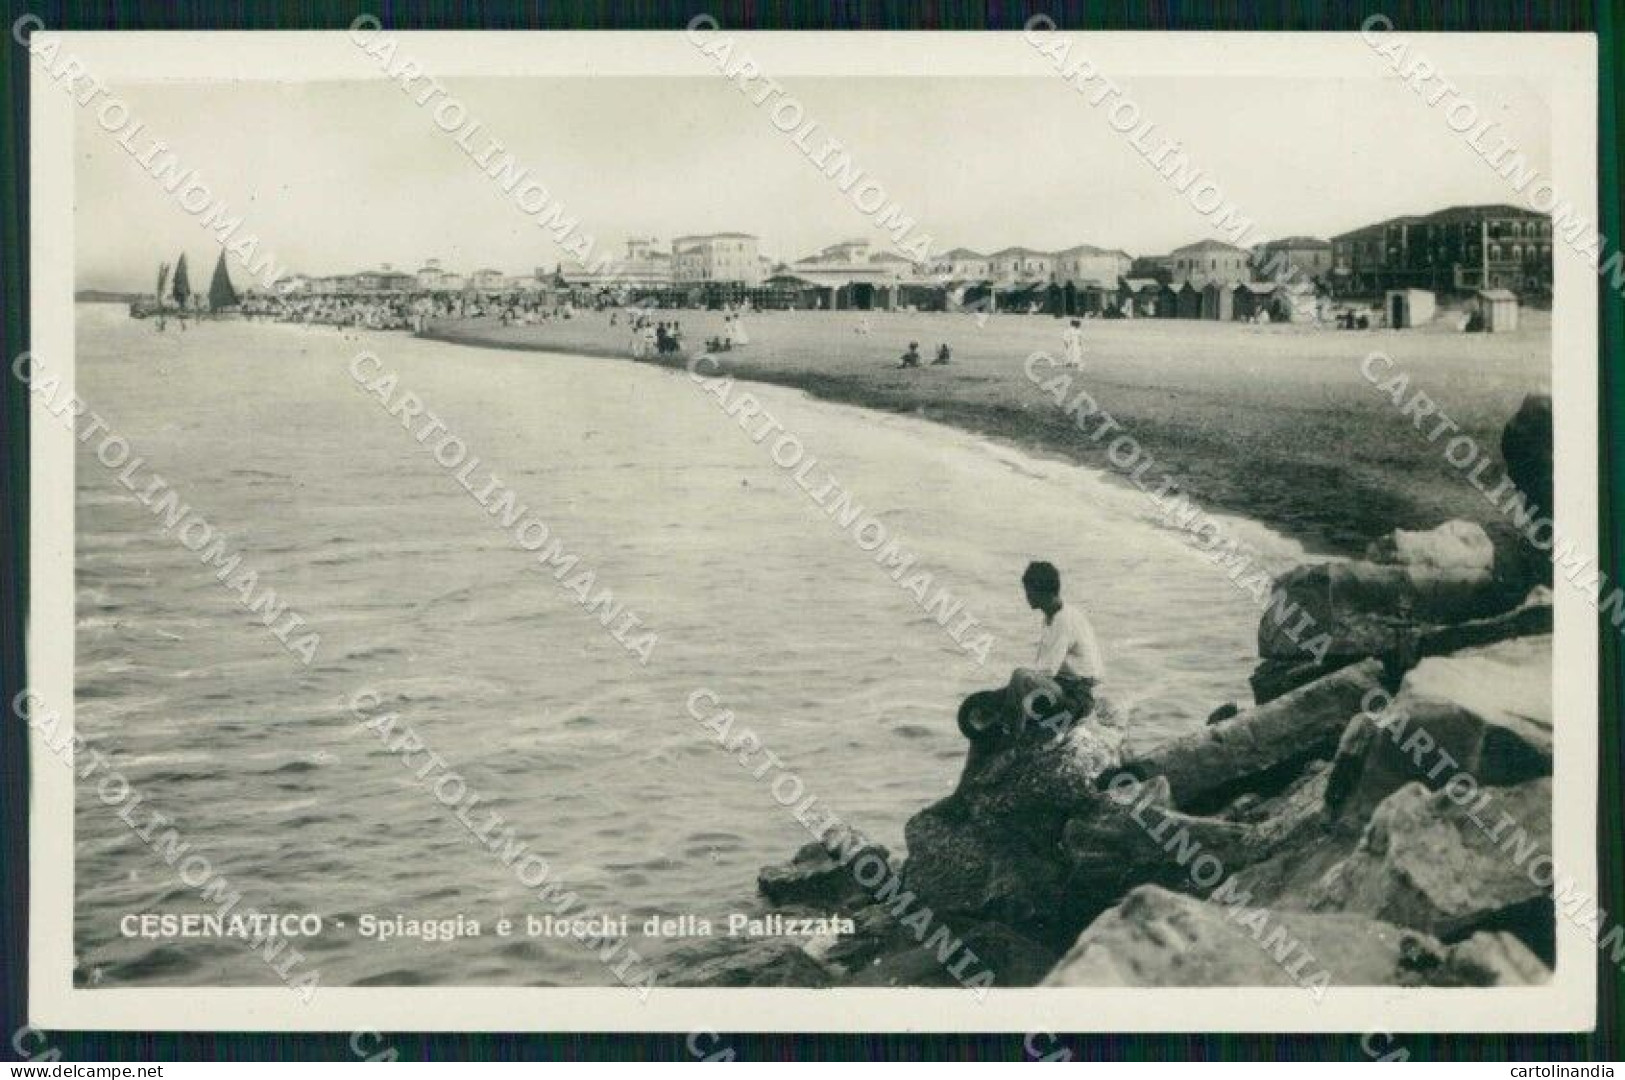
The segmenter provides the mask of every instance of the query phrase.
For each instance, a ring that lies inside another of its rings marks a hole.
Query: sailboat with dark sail
[[[178,258],[172,277],[172,297],[177,307],[184,313],[189,307],[192,293],[189,280],[189,275],[186,256],[184,252]]]
[[[222,251],[213,272],[208,294],[210,311],[217,316],[225,312],[237,312],[240,308],[240,300],[230,280],[224,252]]]

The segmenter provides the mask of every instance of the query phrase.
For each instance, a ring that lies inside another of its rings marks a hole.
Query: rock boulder
[[[1487,570],[1352,561],[1301,565],[1278,578],[1274,587],[1293,616],[1287,619],[1267,611],[1259,623],[1258,650],[1260,658],[1303,663],[1312,657],[1321,662],[1341,657],[1381,656],[1413,648],[1414,637],[1425,628],[1485,617],[1509,609],[1522,595],[1508,596],[1505,586]],[[1316,641],[1321,645],[1313,651],[1306,646]]]
[[[1442,571],[1455,571],[1486,577],[1493,572],[1495,564],[1495,548],[1484,528],[1476,523],[1453,519],[1430,530],[1416,531],[1397,529],[1373,542],[1368,547],[1366,557],[1370,562]]]
[[[1048,940],[1075,931],[1084,915],[1076,912],[1076,901],[1067,894],[1065,868],[1058,856],[1055,842],[1012,826],[1002,827],[969,818],[953,800],[943,800],[909,820],[905,832],[909,856],[903,870],[904,884],[935,912],[1020,926]]]
[[[1467,940],[1451,947],[1441,977],[1436,982],[1440,985],[1485,986],[1535,985],[1548,982],[1553,972],[1515,936],[1503,932],[1475,934]]]
[[[1125,763],[1124,770],[1141,777],[1164,776],[1169,782],[1175,807],[1194,812],[1217,809],[1247,790],[1260,790],[1271,794],[1283,787],[1311,759],[1330,756],[1351,717],[1360,712],[1366,694],[1381,687],[1382,664],[1372,659],[1341,669],[1267,703],[1158,748],[1139,759]]]
[[[1446,947],[1429,936],[1359,915],[1318,915],[1208,902],[1152,886],[1142,886],[1090,925],[1042,984],[1048,986],[1191,987],[1218,986],[1369,986],[1421,982],[1446,959]]]
[[[886,848],[851,830],[842,828],[832,831],[821,840],[805,844],[789,863],[761,868],[758,878],[759,890],[768,901],[776,905],[796,905],[827,911],[849,910],[864,906],[871,901],[868,890],[852,876],[852,867],[867,853],[873,853],[889,864],[890,855]]]
[[[1425,932],[1446,941],[1459,940],[1482,928],[1513,928],[1543,951],[1551,933],[1551,909],[1547,889],[1532,879],[1528,864],[1538,854],[1550,852],[1552,791],[1549,777],[1510,787],[1471,792],[1460,805],[1445,791],[1431,791],[1420,783],[1412,783],[1389,796],[1376,810],[1352,854],[1326,874],[1308,900],[1314,911],[1361,914]],[[1516,860],[1509,835],[1493,839],[1490,832],[1505,814],[1535,850]]]
[[[1550,394],[1531,394],[1525,397],[1518,410],[1503,429],[1500,449],[1509,477],[1533,506],[1548,514],[1553,506],[1553,435],[1552,400]]]
[[[1384,799],[1415,779],[1435,788],[1463,770],[1485,786],[1511,786],[1552,772],[1552,637],[1544,635],[1514,639],[1423,661],[1407,675],[1392,703],[1377,717],[1359,714],[1344,731],[1334,763],[1327,807],[1342,820],[1365,821]]]
[[[815,959],[795,942],[784,938],[769,938],[739,943],[708,943],[702,948],[696,948],[670,962],[677,972],[672,979],[674,985],[693,987],[799,987],[818,988],[831,985],[833,973],[829,967]]]

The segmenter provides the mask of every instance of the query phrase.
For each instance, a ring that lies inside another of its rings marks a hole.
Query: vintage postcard
[[[1596,903],[1597,630],[1625,622],[1625,595],[1598,569],[1596,281],[1620,260],[1596,231],[1596,44],[1590,36],[1412,34],[1379,15],[1351,34],[1081,34],[1040,16],[1014,33],[746,33],[708,16],[662,33],[406,33],[367,18],[329,33],[58,33],[23,20],[12,31],[31,53],[34,343],[11,367],[32,398],[29,688],[10,705],[33,729],[31,1021],[44,1029],[787,1031],[1578,1031],[1593,1026],[1597,963],[1625,959],[1625,931]]]

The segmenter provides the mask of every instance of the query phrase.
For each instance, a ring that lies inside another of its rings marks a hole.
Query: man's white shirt
[[[1046,674],[1095,679],[1101,678],[1103,668],[1098,642],[1088,621],[1078,609],[1064,605],[1052,618],[1047,619],[1038,644],[1035,667]]]

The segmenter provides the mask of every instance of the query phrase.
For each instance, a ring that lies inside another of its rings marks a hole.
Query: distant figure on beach
[[[901,358],[899,368],[918,368],[922,364],[917,342],[911,342]]]
[[[1003,690],[978,692],[966,698],[959,712],[959,727],[972,744],[964,775],[971,776],[983,758],[1004,746],[1020,741],[1043,741],[1063,735],[1096,711],[1096,688],[1104,667],[1093,630],[1080,608],[1063,603],[1059,570],[1047,561],[1030,562],[1021,578],[1027,604],[1045,616],[1032,666],[1015,670]],[[1096,733],[1101,768],[1111,764],[1121,745],[1121,732],[1107,733],[1103,728]]]
[[[1063,366],[1078,368],[1083,368],[1084,338],[1081,320],[1073,318],[1063,334],[1062,338],[1064,354]]]
[[[949,365],[951,362],[951,349],[947,343],[940,344],[934,360],[932,362],[933,366],[940,365]]]
[[[855,329],[855,333],[866,336],[870,333],[871,328],[869,318],[864,315],[859,321]]]

